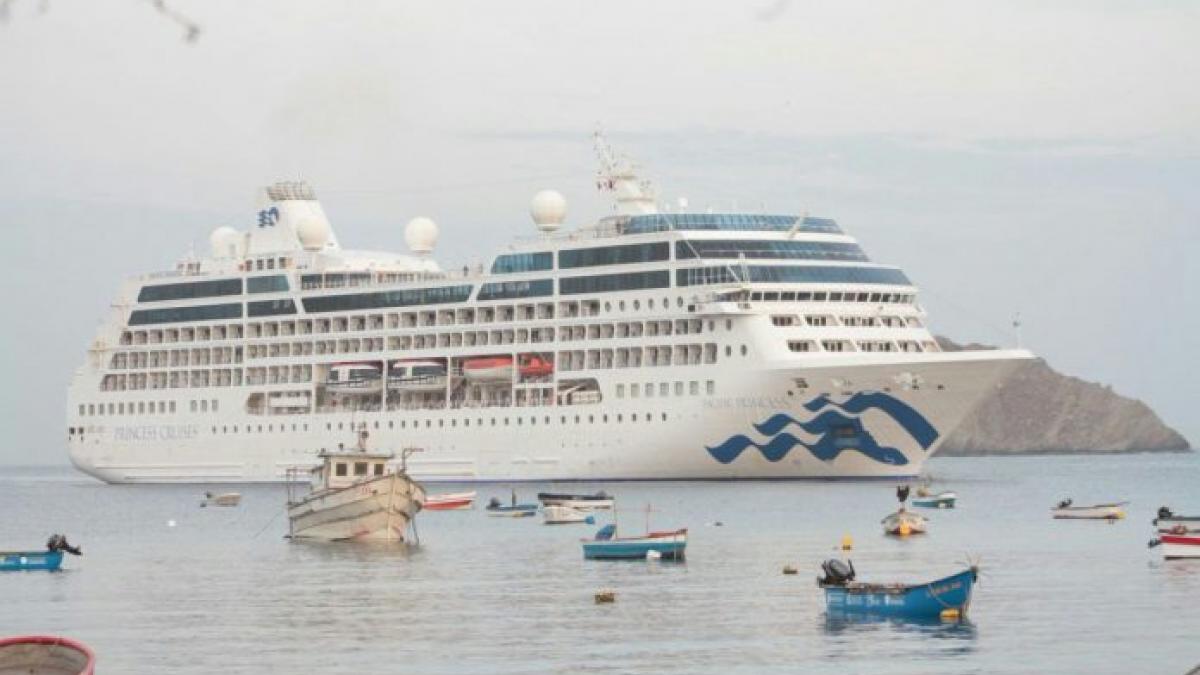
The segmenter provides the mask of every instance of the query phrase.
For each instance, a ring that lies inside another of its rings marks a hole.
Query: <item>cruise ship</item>
[[[366,434],[379,449],[421,448],[407,459],[407,470],[421,481],[452,481],[857,478],[913,476],[978,402],[1033,356],[1023,349],[943,353],[929,330],[916,287],[900,268],[874,262],[834,220],[803,215],[703,212],[664,207],[637,165],[597,138],[597,185],[613,204],[611,214],[568,229],[565,198],[550,189],[535,195],[530,210],[537,231],[497,252],[486,265],[443,268],[431,257],[439,230],[430,218],[415,218],[405,227],[406,254],[343,249],[311,185],[286,181],[266,188],[267,203],[243,232],[224,226],[211,233],[211,255],[184,257],[174,269],[126,279],[68,387],[68,454],[77,468],[106,482],[278,482],[318,462],[318,453]]]

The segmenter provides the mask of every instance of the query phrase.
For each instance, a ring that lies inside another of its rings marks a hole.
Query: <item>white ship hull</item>
[[[288,513],[292,538],[330,541],[347,540],[404,541],[409,524],[421,507],[426,494],[421,487],[402,475],[393,473],[344,488],[310,495],[289,506]]]
[[[671,368],[672,381],[716,380],[715,395],[621,398],[612,395],[613,383],[657,376],[653,369],[581,371],[581,375],[594,375],[606,390],[604,404],[317,413],[302,415],[257,415],[223,412],[219,419],[203,415],[113,419],[69,440],[70,459],[78,468],[106,482],[252,482],[285,480],[290,468],[315,466],[317,449],[335,447],[351,426],[365,424],[380,447],[420,446],[425,451],[409,460],[409,474],[419,481],[511,481],[838,478],[906,477],[920,474],[924,462],[984,396],[994,391],[1015,369],[1033,358],[1028,352],[1015,350],[920,354],[850,355],[819,360],[821,365],[799,366],[794,362],[742,370],[724,364]],[[222,396],[221,411],[238,411],[245,394],[237,388],[206,391],[205,396]],[[833,438],[834,431],[822,425],[832,419],[861,430],[851,438]]]

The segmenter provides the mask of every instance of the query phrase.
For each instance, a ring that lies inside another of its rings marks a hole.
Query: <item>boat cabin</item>
[[[312,474],[312,487],[314,491],[325,489],[338,489],[350,486],[363,480],[380,477],[392,472],[388,464],[394,457],[394,453],[387,453],[352,450],[341,450],[332,452],[321,452],[318,456],[322,463],[314,468]]]

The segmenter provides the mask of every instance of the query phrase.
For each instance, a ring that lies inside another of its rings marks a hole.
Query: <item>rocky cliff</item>
[[[1001,389],[987,399],[945,441],[938,454],[956,455],[1070,453],[1116,453],[1153,451],[1176,452],[1189,450],[1188,441],[1176,431],[1165,425],[1151,409],[1140,401],[1118,395],[1109,387],[1060,374],[1039,359],[1017,372]],[[945,351],[953,351],[991,348],[981,345],[960,345],[939,336],[939,342]]]

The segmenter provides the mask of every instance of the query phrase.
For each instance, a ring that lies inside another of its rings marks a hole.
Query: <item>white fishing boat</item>
[[[1177,530],[1173,533],[1164,533],[1158,538],[1150,542],[1150,547],[1161,546],[1163,555],[1165,560],[1182,559],[1200,559],[1200,534],[1188,533],[1185,526],[1176,526]]]
[[[201,502],[201,507],[211,506],[228,507],[235,507],[240,504],[241,494],[236,492],[215,494],[211,492],[206,492],[204,501]]]
[[[548,525],[553,524],[594,523],[595,518],[586,511],[568,506],[550,505],[543,508],[543,512],[544,524]]]
[[[614,498],[602,490],[593,494],[543,493],[538,493],[538,499],[543,506],[563,506],[580,510],[611,510],[614,506]]]
[[[888,515],[881,522],[886,534],[897,536],[907,536],[913,534],[921,534],[926,533],[927,519],[920,515],[907,510],[901,507],[898,511]]]
[[[402,470],[394,470],[390,463],[395,454],[366,451],[367,431],[361,431],[357,450],[319,453],[321,464],[312,470],[312,492],[294,500],[289,497],[288,510],[290,534],[295,539],[405,541],[409,525],[425,502],[425,490]]]
[[[1054,519],[1092,519],[1115,520],[1125,518],[1125,512],[1123,507],[1130,502],[1125,501],[1084,506],[1074,506],[1071,499],[1065,499],[1050,510]]]
[[[427,495],[423,508],[427,511],[468,510],[473,508],[473,503],[477,493],[473,491],[468,492],[436,494],[437,495]]]

